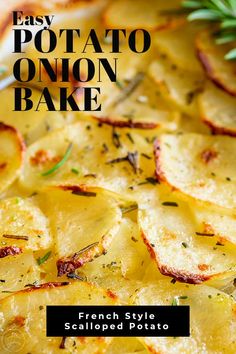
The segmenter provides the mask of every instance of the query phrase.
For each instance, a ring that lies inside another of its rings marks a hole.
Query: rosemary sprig
[[[217,33],[216,44],[223,44],[232,42],[236,40],[236,0],[186,0],[181,3],[183,7],[193,11],[187,16],[189,21],[199,20],[212,21],[218,23],[220,28],[218,35]],[[236,48],[234,48],[225,55],[225,60],[236,60]]]

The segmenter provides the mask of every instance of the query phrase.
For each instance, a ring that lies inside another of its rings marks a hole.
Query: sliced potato
[[[208,136],[197,134],[169,135],[167,134],[161,136],[158,140],[155,147],[156,163],[156,170],[157,178],[167,183],[176,189],[193,198],[199,200],[220,206],[228,209],[235,210],[236,206],[236,186],[235,181],[236,175],[235,164],[236,142],[234,138],[223,136]]]
[[[226,61],[225,56],[229,50],[235,47],[235,42],[233,43],[222,45],[216,45],[213,33],[210,31],[201,31],[197,37],[196,42],[196,47],[198,54],[198,56],[208,76],[215,84],[228,93],[233,96],[236,96],[235,64],[235,61]]]
[[[102,126],[94,120],[89,122],[84,120],[72,125],[66,127],[39,140],[28,148],[26,156],[23,174],[21,176],[21,185],[36,191],[43,184],[67,183],[74,184],[82,183],[87,185],[100,186],[113,191],[128,195],[133,193],[133,186],[145,182],[145,179],[153,176],[155,168],[153,157],[153,148],[152,144],[153,138],[150,140],[135,132],[127,129],[115,129],[107,125]],[[71,152],[66,162],[58,169],[54,172],[46,176],[41,176],[60,161],[71,143],[73,144]]]
[[[146,337],[140,339],[151,353],[165,353],[172,354],[176,353],[193,354],[208,354],[212,353],[219,354],[225,353],[230,354],[234,354],[236,350],[236,340],[235,335],[236,331],[235,302],[230,296],[216,289],[203,285],[196,286],[177,283],[173,284],[166,280],[159,281],[140,290],[136,295],[135,304],[140,305],[172,305],[174,302],[181,305],[190,305],[190,327],[191,333],[190,337]]]
[[[21,167],[22,166],[25,147],[23,140],[21,136],[17,130],[11,126],[5,124],[0,122],[0,194],[5,190],[16,180],[20,173]]]
[[[155,34],[154,40],[154,44],[158,49],[162,53],[168,56],[173,64],[182,69],[191,72],[195,72],[201,75],[203,70],[199,61],[197,58],[195,46],[195,38],[202,26],[195,23],[188,23],[184,25],[174,29],[166,31],[161,31]]]
[[[144,28],[150,31],[153,30],[159,30],[164,28],[168,28],[175,27],[184,22],[183,16],[179,18],[168,13],[168,10],[179,8],[180,4],[180,0],[170,0],[167,2],[151,0],[147,2],[141,0],[135,1],[135,5],[132,0],[118,0],[110,4],[104,14],[104,21],[107,28],[127,28],[131,30],[139,28]],[[127,18],[127,13],[129,15]]]
[[[236,221],[235,217],[229,217],[200,206],[190,203],[184,202],[173,196],[173,192],[161,192],[156,187],[156,194],[148,195],[147,199],[139,203],[139,222],[142,232],[144,240],[152,256],[156,261],[159,269],[162,274],[170,276],[180,281],[196,284],[210,279],[214,277],[218,278],[223,277],[234,276],[236,269],[236,238],[235,229]],[[234,245],[227,242],[227,234],[229,239],[233,238]]]
[[[114,338],[110,344],[106,352],[106,354],[130,354],[134,353],[139,354],[147,354],[148,352],[137,338],[131,338],[127,337],[123,338],[119,338]]]
[[[27,111],[13,111],[14,93],[13,88],[8,88],[0,91],[0,100],[5,104],[0,106],[0,120],[6,124],[8,124],[18,129],[23,136],[28,145],[30,144],[48,132],[56,129],[63,126],[70,119],[65,119],[60,112],[49,112],[45,109],[38,111],[31,110]],[[38,102],[41,95],[41,91],[31,88],[32,92],[31,98],[33,102]]]
[[[97,257],[106,252],[114,236],[118,230],[121,219],[121,211],[116,200],[110,194],[103,190],[98,188],[90,188],[83,186],[65,186],[61,186],[48,188],[43,194],[36,197],[36,199],[44,213],[49,217],[52,234],[56,243],[57,261],[58,275],[60,276],[71,272]]]
[[[60,347],[62,344],[62,338],[58,337],[46,337],[46,305],[99,305],[103,306],[108,305],[113,305],[117,303],[116,297],[109,292],[95,287],[85,282],[75,282],[74,284],[64,283],[47,283],[40,286],[18,292],[4,299],[0,302],[1,324],[1,330],[0,351],[2,354],[12,352],[16,352],[27,353],[31,352],[36,354],[47,353],[51,354],[64,352]],[[112,338],[97,337],[87,338],[71,337],[64,340],[65,353],[80,353],[87,354],[101,352],[105,351]]]
[[[9,295],[9,293],[23,289],[27,286],[32,286],[32,284],[37,284],[40,280],[40,270],[32,254],[33,253],[25,253],[19,256],[11,257],[10,263],[8,258],[0,259],[0,299]]]
[[[0,201],[0,254],[4,254],[4,250],[7,249],[13,250],[13,252],[9,253],[14,255],[14,250],[18,250],[15,254],[30,250],[34,251],[47,248],[51,245],[52,241],[48,226],[48,221],[39,208],[29,200],[16,197],[5,199]]]
[[[230,96],[226,93],[220,90],[212,85],[208,85],[205,89],[203,93],[199,97],[200,112],[203,122],[208,125],[214,134],[223,134],[232,136],[236,136],[236,98]]]
[[[169,103],[162,98],[157,86],[155,82],[142,72],[139,72],[131,79],[121,83],[122,87],[118,90],[114,88],[114,83],[109,82],[106,93],[104,91],[104,80],[101,85],[101,89],[104,93],[102,97],[102,110],[93,116],[98,117],[100,121],[115,126],[148,129],[156,128],[157,127],[166,131],[172,131],[177,129],[180,117],[180,114],[175,110],[170,107]]]
[[[122,222],[121,226],[116,236],[113,240],[106,254],[90,263],[85,265],[82,270],[83,274],[85,274],[90,281],[94,281],[100,277],[111,276],[111,282],[114,276],[122,276],[128,279],[134,279],[141,280],[143,276],[143,273],[146,267],[151,261],[149,255],[143,242],[137,224],[126,217]]]
[[[158,87],[163,96],[178,107],[184,112],[191,115],[198,115],[198,108],[196,98],[203,88],[204,80],[203,76],[198,73],[190,72],[187,71],[178,67],[170,61],[164,55],[152,63],[149,69],[149,72],[151,76],[157,84]]]

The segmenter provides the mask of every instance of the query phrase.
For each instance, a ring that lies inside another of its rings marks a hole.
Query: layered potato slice
[[[57,353],[80,353],[87,354],[100,352],[104,353],[112,338],[97,337],[86,338],[72,337],[64,339],[59,337],[46,337],[46,305],[53,305],[113,305],[117,304],[117,299],[112,293],[93,286],[85,282],[76,282],[72,284],[66,283],[47,283],[37,287],[33,287],[16,293],[0,301],[1,325],[1,330],[0,351],[2,354],[17,351],[23,353],[48,353],[52,354]]]
[[[101,186],[107,189],[123,194],[132,193],[133,186],[146,181],[146,178],[153,178],[155,167],[153,159],[153,146],[151,141],[146,137],[128,129],[116,129],[107,125],[102,125],[95,120],[91,121],[82,120],[75,124],[70,125],[39,140],[28,148],[25,161],[24,170],[21,176],[20,184],[35,191],[39,186],[47,184],[64,183],[76,184],[81,183],[94,186]],[[63,166],[51,173],[45,176],[45,172],[56,166],[63,157],[70,144],[72,144],[71,152]]]
[[[119,202],[110,194],[103,189],[80,186],[60,185],[62,186],[49,187],[42,193],[35,197],[37,202],[50,221],[50,228],[55,241],[56,246],[57,267],[59,276],[70,273],[81,266],[106,252],[112,240],[119,228],[121,219],[121,210],[119,207]]]
[[[166,280],[155,283],[143,288],[136,294],[135,305],[190,305],[190,323],[191,337],[150,337],[140,338],[150,352],[155,353],[172,354],[176,353],[195,354],[208,354],[212,353],[217,354],[234,354],[236,350],[236,331],[235,302],[232,297],[216,289],[204,285],[196,286],[177,283],[173,284]]]
[[[204,76],[201,74],[193,72],[189,72],[179,67],[175,64],[170,61],[167,57],[162,55],[154,61],[152,63],[149,68],[149,74],[157,84],[158,87],[164,98],[168,100],[182,111],[192,116],[198,115],[198,109],[197,102],[196,98],[203,88],[204,84]]]
[[[191,72],[199,73],[201,76],[203,70],[201,64],[198,59],[196,53],[195,42],[195,38],[202,26],[198,24],[194,23],[188,23],[174,29],[163,31],[157,32],[154,36],[154,45],[156,46],[160,53],[167,55],[170,58],[171,62],[183,70]]]
[[[12,197],[0,201],[0,258],[22,253],[29,250],[34,251],[47,248],[52,244],[52,239],[49,230],[48,220],[47,219],[42,212],[31,200],[23,199],[19,197]]]
[[[170,276],[180,281],[190,283],[197,284],[207,280],[231,277],[235,276],[236,266],[236,236],[235,232],[236,218],[225,215],[221,212],[207,208],[197,204],[182,201],[175,197],[171,191],[160,190],[156,188],[156,194],[149,194],[144,202],[139,204],[139,224],[142,232],[143,238],[152,256],[156,261],[159,269],[162,274]]]
[[[186,195],[199,200],[235,211],[236,205],[236,186],[235,181],[236,175],[235,164],[236,142],[234,138],[223,136],[209,136],[198,134],[192,134],[172,135],[164,134],[156,142],[155,150],[156,162],[156,172],[157,178],[171,186],[176,190],[180,191]]]
[[[19,132],[13,127],[0,122],[0,194],[8,188],[19,176],[23,161],[25,146],[23,139]]]
[[[119,1],[114,1],[109,5],[104,14],[104,21],[107,28],[127,28],[131,30],[139,28],[144,28],[150,31],[163,29],[175,27],[179,25],[184,22],[184,17],[177,18],[171,14],[170,10],[177,9],[179,8],[180,2],[179,0],[171,0],[167,2],[151,0],[147,2],[141,0],[135,1],[135,6],[133,0],[117,0]],[[129,14],[129,17],[126,15]]]
[[[117,234],[113,239],[105,255],[93,260],[93,262],[85,264],[79,271],[78,275],[104,288],[108,288],[118,295],[121,300],[127,302],[129,298],[142,283],[146,270],[153,261],[150,257],[141,237],[140,231],[136,222],[125,216],[122,221],[121,226]],[[156,269],[156,278],[158,278],[158,272]]]
[[[105,86],[103,81],[101,85],[101,91],[104,92],[101,112],[94,113],[94,116],[98,118],[100,122],[104,122],[115,126],[147,129],[158,128],[167,131],[175,131],[179,125],[180,114],[174,107],[170,107],[169,103],[162,97],[158,87],[153,79],[143,72],[138,72],[131,78],[125,79],[119,82],[120,87],[114,87],[118,85],[107,81],[107,87]]]
[[[35,260],[32,253],[25,253],[18,256],[11,256],[10,262],[8,257],[0,260],[0,299],[7,296],[12,292],[14,292],[23,289],[28,286],[32,286],[32,284],[37,284],[40,279],[40,269]]]
[[[209,126],[211,130],[214,134],[223,134],[232,136],[236,136],[236,98],[231,96],[225,92],[217,88],[212,85],[207,85],[203,93],[199,97],[200,114],[203,122]]]
[[[14,92],[13,88],[7,88],[3,90],[0,90],[0,99],[3,103],[0,107],[0,120],[6,124],[8,124],[16,128],[23,136],[26,143],[30,144],[48,132],[60,127],[66,124],[69,119],[64,118],[60,112],[48,112],[45,108],[45,110],[36,111],[32,110],[26,111],[14,111],[14,105],[13,107],[14,97]],[[41,95],[40,90],[35,89],[31,87],[32,95],[30,99],[34,102],[38,102]]]
[[[215,37],[213,32],[209,31],[203,31],[199,33],[196,39],[196,47],[198,54],[198,56],[204,68],[207,75],[215,84],[228,93],[233,96],[236,96],[235,64],[235,61],[226,61],[225,56],[229,51],[235,47],[235,42],[223,45],[217,45],[215,42]]]

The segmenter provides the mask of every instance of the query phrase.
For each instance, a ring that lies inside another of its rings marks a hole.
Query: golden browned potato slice
[[[22,166],[25,147],[24,142],[19,132],[13,127],[0,122],[0,194],[5,190],[16,180],[20,173],[21,167]]]
[[[25,253],[18,256],[13,256],[9,261],[8,257],[0,260],[0,298],[6,297],[12,292],[17,291],[23,289],[27,286],[32,286],[32,284],[37,284],[40,280],[40,270],[32,254],[33,253]]]
[[[48,132],[60,127],[61,127],[67,123],[68,119],[64,118],[62,114],[58,112],[49,112],[45,109],[38,111],[31,110],[27,111],[14,111],[14,104],[13,106],[14,98],[14,92],[13,88],[8,88],[0,91],[0,101],[5,103],[0,106],[0,120],[6,124],[8,124],[18,129],[23,136],[28,145],[30,144]],[[32,94],[31,98],[33,102],[38,102],[41,95],[40,90],[32,89]]]
[[[225,56],[229,50],[235,47],[235,42],[230,44],[222,45],[216,45],[214,35],[209,31],[203,31],[197,36],[196,43],[196,47],[198,54],[198,56],[209,78],[219,87],[233,96],[236,96],[236,86],[235,73],[236,67],[234,61],[226,61]]]
[[[171,62],[182,69],[187,71],[199,73],[201,76],[203,70],[199,61],[197,58],[195,44],[195,38],[202,26],[198,24],[194,23],[188,23],[175,29],[170,30],[166,31],[161,31],[155,34],[153,40],[155,45],[161,53],[166,55],[170,58]]]
[[[142,231],[144,241],[149,249],[151,255],[156,261],[159,269],[162,274],[173,277],[179,281],[196,284],[214,278],[224,278],[235,275],[236,267],[236,235],[235,231],[236,219],[202,206],[191,203],[184,202],[173,196],[171,191],[164,193],[156,188],[156,193],[148,194],[146,200],[139,204],[139,224]],[[232,240],[233,244],[227,241],[227,239]]]
[[[131,0],[119,0],[111,3],[108,7],[104,14],[104,21],[107,28],[125,28],[130,30],[140,28],[144,28],[150,31],[153,30],[159,30],[161,29],[175,27],[184,22],[183,17],[177,17],[170,14],[168,10],[178,9],[180,5],[180,0],[171,0],[167,2],[152,0],[147,2],[140,0],[135,1],[135,3]]]
[[[156,143],[155,149],[156,161],[156,174],[158,179],[165,182],[186,195],[202,201],[217,205],[234,211],[236,207],[236,187],[235,180],[236,176],[235,163],[236,142],[234,138],[223,136],[209,136],[197,134],[169,135],[167,134],[160,137]]]
[[[184,112],[192,116],[198,115],[198,109],[197,102],[196,98],[203,88],[204,82],[204,78],[201,74],[187,71],[179,67],[174,64],[165,56],[161,56],[150,65],[149,72],[154,81],[156,82],[158,87],[164,98],[168,100],[173,104],[174,104]]]
[[[93,262],[85,264],[83,268],[79,269],[79,276],[86,278],[90,281],[104,288],[109,288],[124,301],[127,302],[137,287],[139,287],[146,271],[146,269],[152,261],[144,244],[137,223],[127,217],[122,220],[121,226],[117,234],[113,239],[112,242],[105,255],[93,260]]]
[[[75,124],[70,125],[39,140],[28,148],[26,156],[24,170],[21,176],[21,184],[32,190],[36,190],[42,185],[48,184],[63,183],[77,184],[81,183],[89,185],[98,186],[124,194],[132,194],[134,187],[138,187],[139,183],[155,182],[153,178],[155,167],[153,156],[153,139],[155,135],[151,138],[140,135],[134,130],[113,128],[104,124],[102,127],[96,120],[90,121],[82,120]],[[69,155],[63,166],[55,170],[55,166],[61,161],[71,143],[73,144]],[[46,174],[52,168],[54,168],[54,173]]]
[[[30,250],[34,251],[47,248],[51,245],[52,241],[49,231],[48,225],[48,221],[40,209],[29,200],[16,197],[0,200],[0,240],[1,244],[0,249],[0,258],[10,255],[18,254]]]
[[[121,219],[121,212],[117,200],[110,194],[104,190],[97,188],[90,188],[83,186],[75,186],[64,185],[56,187],[50,187],[42,194],[35,197],[41,208],[50,221],[51,231],[56,243],[56,250],[58,274],[60,276],[64,274],[70,273],[81,266],[106,252],[113,238],[118,230]]]
[[[150,257],[142,240],[139,229],[137,224],[128,218],[124,218],[121,224],[121,226],[117,234],[113,239],[111,244],[105,256],[100,257],[92,262],[85,265],[81,271],[88,277],[89,281],[93,281],[95,279],[107,276],[111,276],[111,281],[114,276],[119,276],[124,278],[141,280],[146,266],[151,262]]]
[[[1,324],[1,329],[0,352],[3,354],[19,352],[23,353],[27,353],[31,352],[36,354],[49,353],[59,353],[64,352],[63,347],[66,353],[80,353],[87,354],[100,352],[104,353],[112,338],[96,337],[89,338],[69,337],[65,339],[58,337],[46,337],[46,305],[53,305],[115,305],[117,302],[116,297],[110,292],[95,287],[90,284],[83,282],[76,282],[72,284],[66,283],[47,283],[37,287],[30,288],[26,290],[20,291],[4,299],[0,302]]]
[[[203,122],[208,125],[214,134],[223,134],[232,136],[236,136],[236,98],[232,97],[223,91],[217,88],[212,85],[208,85],[205,89],[203,93],[199,97],[200,112]]]
[[[190,327],[191,333],[190,337],[146,337],[140,339],[151,353],[155,353],[172,354],[176,353],[193,354],[209,354],[213,353],[218,354],[234,354],[236,350],[236,341],[235,335],[236,331],[235,302],[232,297],[214,288],[203,285],[196,286],[177,283],[173,284],[166,280],[159,281],[140,290],[136,295],[135,304],[140,305],[190,305]]]

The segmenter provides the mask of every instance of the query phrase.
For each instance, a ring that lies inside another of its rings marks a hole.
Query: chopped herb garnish
[[[94,197],[96,197],[97,193],[88,191],[77,190],[73,190],[75,191],[72,191],[72,194],[79,196]]]
[[[223,244],[219,241],[217,241],[216,245],[219,246],[224,246],[224,244]]]
[[[134,142],[133,138],[130,133],[126,133],[126,135],[132,144],[134,144]]]
[[[178,306],[179,304],[178,297],[174,297],[171,304],[173,306]]]
[[[43,257],[39,257],[37,260],[38,265],[41,265],[46,262],[49,258],[52,252],[50,251],[46,253]]]
[[[132,235],[131,240],[136,243],[137,242],[139,241],[133,236]]]
[[[82,253],[89,250],[90,249],[98,245],[99,243],[100,242],[95,242],[83,248],[79,251],[74,254],[72,258],[75,258]]]
[[[183,242],[182,241],[182,245],[185,249],[186,248],[188,247],[187,243]]]
[[[122,102],[128,98],[136,89],[142,81],[144,77],[145,74],[142,72],[138,72],[134,77],[126,86],[122,88],[122,91],[120,95],[116,101],[114,101],[113,106],[120,104]]]
[[[116,81],[115,83],[118,88],[122,90],[124,87],[123,83],[121,81],[117,80]]]
[[[133,153],[129,152],[128,152],[127,156],[122,157],[111,160],[107,162],[107,164],[111,164],[118,163],[126,161],[130,163],[130,164],[133,168],[135,173],[137,173],[139,169],[138,164],[138,153],[137,151]]]
[[[230,177],[226,177],[227,182],[228,181],[231,181],[231,178]]]
[[[120,140],[120,136],[116,131],[114,127],[112,129],[112,141],[114,145],[116,148],[120,148],[122,146]]]
[[[103,143],[102,147],[103,145],[102,153],[105,153],[109,151],[109,149],[106,143]]]
[[[79,170],[75,168],[71,168],[71,172],[77,175],[79,174]]]
[[[121,210],[123,215],[130,212],[138,209],[138,205],[136,203],[131,205],[130,205],[126,207],[121,207]]]
[[[181,300],[179,299],[184,300],[188,298],[188,296],[175,296],[173,300],[171,305],[174,306],[178,306],[179,304],[179,300]]]
[[[16,235],[3,234],[2,237],[12,239],[20,240],[24,240],[28,241],[29,239],[29,237],[28,236],[24,236]]]
[[[14,291],[2,290],[4,291],[0,291],[3,293],[14,293]]]
[[[145,180],[145,181],[138,183],[139,187],[141,185],[149,184],[156,185],[161,183],[155,178],[153,177],[147,177]]]
[[[153,159],[148,155],[144,153],[141,153],[142,156],[149,160]]]
[[[160,183],[156,178],[152,177],[147,177],[146,180],[147,182],[153,185],[159,184]]]
[[[76,279],[82,281],[84,280],[84,278],[80,276],[75,273],[71,273],[67,274],[67,277],[71,279]]]
[[[165,206],[178,207],[178,204],[176,202],[166,201],[167,202],[163,202],[162,205]]]
[[[171,281],[172,284],[175,284],[176,283],[176,279],[174,277]]]
[[[97,178],[97,175],[93,173],[89,173],[91,174],[86,174],[83,176],[87,178],[88,177]]]
[[[208,298],[211,299],[212,297],[212,295],[208,295]]]
[[[72,143],[70,143],[64,155],[60,161],[50,169],[47,171],[42,173],[41,175],[43,176],[47,176],[55,172],[56,171],[66,162],[70,155],[72,148]]]
[[[195,232],[196,235],[200,236],[204,236],[213,237],[214,235],[214,233],[206,233],[202,232],[204,233],[199,232]]]
[[[2,283],[5,283],[6,281],[7,280],[0,279],[1,284]]]

